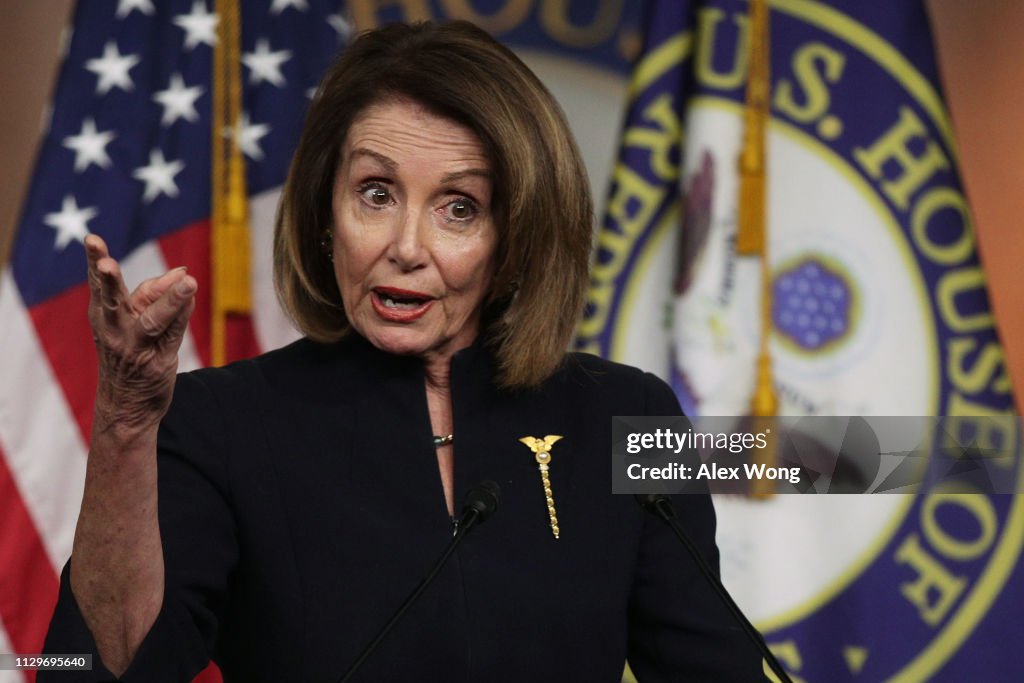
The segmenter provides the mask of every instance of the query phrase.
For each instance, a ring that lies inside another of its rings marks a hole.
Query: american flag
[[[197,304],[180,356],[180,371],[210,363],[211,75],[219,21],[214,0],[88,0],[78,4],[68,36],[49,122],[9,263],[0,277],[0,653],[39,653],[57,593],[59,572],[70,555],[83,484],[97,372],[95,354],[86,314],[88,292],[83,241],[89,232],[101,235],[121,264],[129,287],[178,265],[186,265],[201,285]],[[253,351],[281,346],[295,335],[278,310],[271,285],[271,240],[273,213],[309,100],[324,70],[352,33],[340,0],[246,0],[241,6],[242,117],[223,134],[234,135],[245,157],[251,221],[253,310],[241,348]],[[0,683],[34,679],[33,675],[0,671]]]

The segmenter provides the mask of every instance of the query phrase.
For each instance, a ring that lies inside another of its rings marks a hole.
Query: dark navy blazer
[[[432,438],[420,361],[387,355],[356,336],[332,346],[302,340],[253,360],[181,375],[159,438],[159,514],[166,566],[166,593],[162,610],[122,681],[189,681],[213,657],[229,682],[283,681],[328,682],[337,679],[433,564],[452,535]],[[479,346],[456,353],[452,366],[456,507],[470,486],[485,479],[498,482],[502,490],[498,513],[468,536],[436,580],[359,672],[358,681],[618,682],[627,657],[639,681],[763,681],[760,657],[727,615],[675,538],[629,496],[611,494],[611,415],[679,415],[679,406],[669,387],[649,373],[576,353],[537,391],[506,392],[495,388],[492,356]],[[45,650],[52,653],[96,652],[69,588],[67,566]],[[675,499],[678,516],[708,560],[717,567],[714,512],[709,496],[689,495]],[[553,448],[550,475],[562,538],[553,538],[536,458],[520,437],[563,435]],[[39,680],[114,680],[96,658],[92,674],[39,675]]]

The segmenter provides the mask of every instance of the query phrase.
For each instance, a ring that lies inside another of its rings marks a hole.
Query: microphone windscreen
[[[471,488],[464,499],[463,514],[473,510],[477,511],[477,523],[485,521],[496,511],[500,497],[500,487],[494,481],[482,481]]]

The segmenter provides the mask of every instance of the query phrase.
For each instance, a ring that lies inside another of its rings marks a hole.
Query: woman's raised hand
[[[99,373],[94,434],[110,430],[127,437],[142,431],[154,430],[166,412],[172,396],[177,366],[177,355],[191,314],[195,306],[196,280],[182,268],[176,268],[158,277],[145,280],[130,294],[125,285],[118,262],[110,256],[106,243],[96,234],[85,238],[90,291],[89,318],[98,355]]]
[[[82,504],[75,536],[70,585],[105,665],[117,675],[126,670],[161,609],[164,593],[164,566],[158,518],[157,471],[157,429],[169,406],[174,389],[178,350],[195,304],[196,280],[181,267],[145,281],[129,294],[119,266],[100,237],[90,234],[85,240],[90,291],[89,316],[99,360],[97,399]]]

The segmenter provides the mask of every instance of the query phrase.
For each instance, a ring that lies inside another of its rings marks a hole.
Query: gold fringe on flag
[[[240,10],[239,0],[216,0],[215,5],[218,21],[218,41],[214,48],[213,80],[212,160],[211,272],[212,278],[211,301],[211,356],[213,365],[220,366],[227,362],[227,319],[232,314],[248,315],[251,311],[250,266],[250,243],[245,166],[238,140],[242,106],[241,97]]]
[[[770,114],[769,26],[767,0],[750,0],[748,31],[750,36],[749,45],[748,74],[743,119],[743,143],[739,158],[739,176],[740,180],[736,250],[739,255],[759,257],[761,269],[761,336],[756,371],[756,383],[751,403],[752,431],[763,431],[771,428],[779,403],[773,386],[772,367],[769,345],[771,326],[771,272],[768,247],[766,197],[766,135]],[[751,449],[756,456],[756,464],[774,465],[776,459],[775,438],[769,434],[767,449]],[[758,498],[771,496],[772,481],[753,480],[750,495]]]

